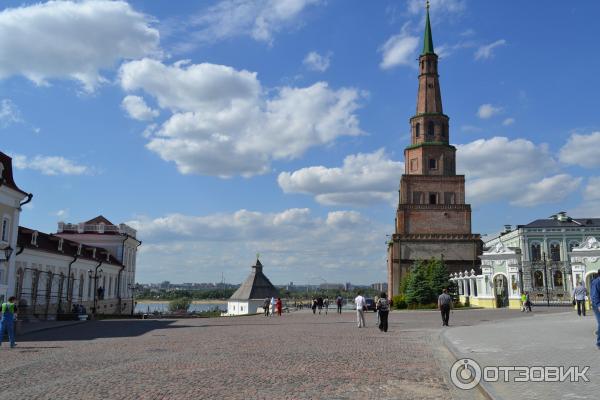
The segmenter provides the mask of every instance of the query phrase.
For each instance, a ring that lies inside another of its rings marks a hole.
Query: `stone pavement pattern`
[[[380,399],[412,399],[467,398],[465,394],[448,384],[449,354],[439,340],[440,322],[438,312],[395,312],[390,314],[390,330],[386,335],[374,327],[375,315],[369,312],[367,329],[357,329],[353,312],[315,316],[307,312],[297,312],[278,317],[253,316],[232,318],[165,320],[125,320],[97,321],[29,334],[18,339],[18,349],[10,350],[3,346],[0,350],[0,399],[53,399],[66,398],[89,399]],[[491,319],[521,317],[518,313],[473,310],[454,312],[450,324],[470,325]],[[470,392],[468,398],[479,398],[478,393]]]
[[[445,336],[459,356],[470,358],[478,362],[481,367],[488,366],[590,366],[587,376],[591,382],[572,383],[568,382],[534,382],[522,383],[513,381],[509,383],[500,382],[487,384],[487,389],[493,397],[507,399],[599,399],[600,395],[600,351],[596,349],[595,340],[596,321],[593,315],[582,318],[577,316],[575,312],[553,314],[535,315],[531,318],[522,318],[496,323],[488,323],[470,327],[456,327],[445,332]]]

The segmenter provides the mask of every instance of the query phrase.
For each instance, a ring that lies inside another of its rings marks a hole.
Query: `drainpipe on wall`
[[[71,311],[72,301],[72,292],[74,280],[71,279],[71,273],[72,265],[76,262],[80,255],[76,254],[71,262],[69,263],[67,275],[67,313],[70,309]],[[82,284],[81,281],[80,284]]]
[[[32,193],[28,193],[27,195],[27,199],[19,204],[19,210],[20,212],[22,207],[30,202],[31,202],[32,198],[33,198],[33,194]]]
[[[94,319],[95,319],[97,312],[97,296],[98,298],[97,291],[98,287],[97,286],[98,275],[97,274],[98,269],[103,263],[103,261],[100,261],[98,265],[95,267],[94,276],[94,294],[93,311],[93,315]]]

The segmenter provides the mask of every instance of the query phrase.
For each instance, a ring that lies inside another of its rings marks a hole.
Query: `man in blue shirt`
[[[1,306],[2,317],[0,321],[0,344],[1,346],[4,335],[5,330],[8,331],[9,340],[10,342],[10,347],[13,348],[17,345],[15,344],[14,329],[14,325],[16,309],[15,300],[17,299],[12,295],[8,300],[8,302],[3,303]]]
[[[596,345],[600,351],[600,270],[598,270],[598,276],[592,281],[590,290],[591,292],[591,296],[592,306],[598,325],[596,335],[597,333],[597,340]]]

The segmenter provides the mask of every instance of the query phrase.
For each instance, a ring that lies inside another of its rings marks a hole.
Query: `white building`
[[[72,304],[82,304],[88,312],[107,313],[129,313],[132,309],[132,289],[135,279],[137,247],[142,243],[136,239],[136,231],[124,224],[116,226],[102,216],[80,224],[69,224],[59,223],[59,233],[49,234],[19,226],[21,207],[31,199],[32,195],[25,192],[16,185],[13,178],[11,158],[0,151],[0,300],[15,295],[18,300],[20,317],[54,319],[71,310]]]
[[[279,292],[264,274],[262,270],[263,266],[257,258],[256,264],[252,267],[252,271],[248,277],[234,293],[228,301],[227,311],[224,315],[232,316],[239,315],[255,314],[261,311],[266,298],[279,297]]]

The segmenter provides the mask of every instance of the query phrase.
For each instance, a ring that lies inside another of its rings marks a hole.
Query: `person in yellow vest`
[[[15,302],[16,298],[12,296],[8,298],[8,302],[3,303],[1,306],[2,317],[0,321],[0,344],[1,346],[5,331],[7,331],[9,337],[10,347],[13,348],[17,345],[15,343],[14,326],[14,322],[16,319],[16,307]]]
[[[521,311],[524,312],[526,311],[526,305],[527,295],[524,293],[522,293],[521,298]]]

